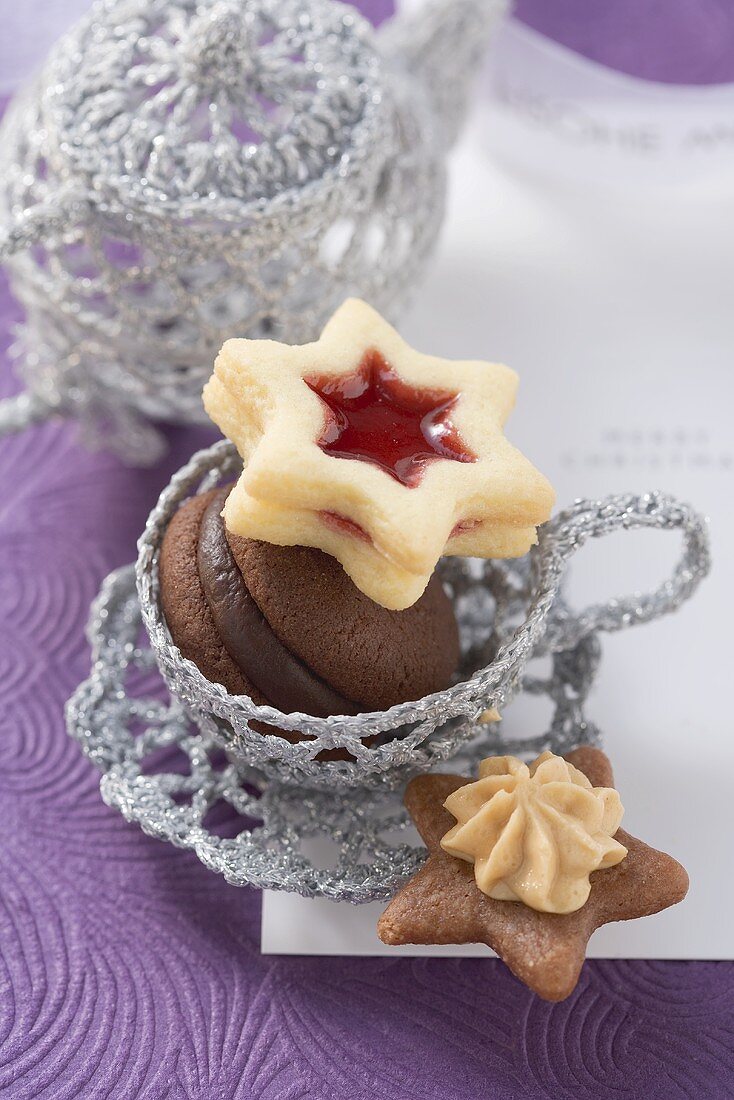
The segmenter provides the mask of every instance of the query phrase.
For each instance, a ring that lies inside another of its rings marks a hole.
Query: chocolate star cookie
[[[495,900],[476,886],[474,865],[443,850],[440,842],[457,823],[443,805],[447,797],[472,780],[452,775],[427,775],[414,778],[406,788],[405,803],[430,853],[424,866],[398,893],[378,921],[378,935],[387,944],[485,943],[499,955],[516,976],[545,1000],[560,1001],[568,996],[577,984],[588,941],[595,929],[607,923],[654,914],[684,899],[688,886],[688,875],[678,862],[618,828],[613,839],[627,849],[627,855],[614,866],[592,872],[589,899],[573,913],[542,912],[518,901]],[[613,787],[612,768],[604,753],[592,747],[580,747],[564,758],[587,777],[593,787]]]

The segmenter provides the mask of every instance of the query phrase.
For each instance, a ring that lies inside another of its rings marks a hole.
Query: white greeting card
[[[602,639],[604,660],[587,711],[602,729],[625,807],[625,828],[679,858],[690,872],[691,888],[686,902],[652,918],[604,927],[592,938],[590,955],[610,957],[734,958],[732,858],[734,743],[731,694],[734,447],[734,324],[731,303],[734,227],[730,198],[649,188],[645,194],[553,183],[541,173],[523,178],[496,167],[485,150],[487,118],[464,139],[453,167],[449,213],[441,249],[401,329],[414,346],[443,356],[502,359],[521,373],[520,394],[507,434],[557,486],[559,507],[576,497],[661,487],[691,502],[710,516],[715,568],[695,596],[677,615]],[[359,907],[268,892],[263,901],[262,950],[271,953],[394,955],[378,941],[374,926],[382,905]],[[647,532],[620,534],[585,547],[573,561],[569,592],[576,605],[654,585],[669,571],[680,548],[679,535]],[[545,729],[551,704],[521,697],[506,710],[506,730],[528,735]],[[408,954],[486,954],[484,946],[451,949],[405,948]]]
[[[494,39],[484,87],[491,107],[487,114],[491,144],[518,164],[531,166],[543,159],[545,172],[563,178],[583,178],[589,182],[613,182],[622,187],[653,184],[708,186],[715,174],[734,176],[734,131],[730,123],[734,106],[734,83],[686,86],[643,80],[598,64],[511,18],[504,21]]]

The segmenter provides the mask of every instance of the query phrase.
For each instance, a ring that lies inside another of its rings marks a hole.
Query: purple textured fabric
[[[83,633],[89,605],[107,571],[132,559],[145,517],[172,471],[214,433],[170,430],[171,455],[154,471],[130,471],[109,455],[90,455],[76,443],[74,427],[56,422],[0,442],[0,865],[0,1096],[21,1100],[440,1100],[515,1100],[522,1097],[675,1099],[734,1095],[734,966],[711,963],[600,962],[587,964],[575,995],[556,1007],[536,999],[495,960],[310,959],[261,957],[259,950],[259,894],[236,889],[204,869],[194,856],[148,838],[100,801],[97,772],[65,734],[62,712],[65,699],[88,671],[89,656]],[[4,353],[18,311],[0,280],[0,396],[18,389]]]
[[[617,70],[645,79],[680,84],[714,84],[734,81],[734,6],[730,0],[515,0],[514,15],[529,26],[583,55]]]
[[[354,6],[360,10],[373,24],[378,25],[394,13],[395,7],[393,0],[352,0]]]

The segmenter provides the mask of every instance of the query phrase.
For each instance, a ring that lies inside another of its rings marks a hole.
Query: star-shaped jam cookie
[[[554,496],[548,481],[504,438],[503,425],[514,403],[518,377],[505,366],[477,361],[450,361],[415,352],[368,304],[348,299],[326,325],[319,340],[299,347],[263,340],[227,340],[203,393],[208,415],[237,446],[245,467],[225,506],[225,522],[232,533],[283,545],[311,545],[336,557],[362,592],[389,609],[403,609],[418,600],[442,553],[501,558],[523,555],[536,540],[536,527],[548,519]]]
[[[440,841],[456,822],[443,803],[453,792],[472,780],[453,775],[424,775],[411,780],[406,790],[405,803],[429,851],[426,863],[398,893],[378,921],[378,935],[389,945],[409,944],[486,943],[523,982],[545,1000],[558,1001],[568,997],[577,984],[589,939],[594,930],[607,923],[654,914],[684,899],[689,879],[681,864],[618,828],[614,839],[628,850],[621,862],[590,874],[591,890],[585,905],[571,913],[542,912],[518,901],[495,900],[476,886],[474,865],[443,850]],[[602,751],[585,745],[564,757],[585,775],[594,787],[613,787],[611,763]]]

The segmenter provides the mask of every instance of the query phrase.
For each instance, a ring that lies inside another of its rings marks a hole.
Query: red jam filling
[[[331,528],[342,534],[346,534],[357,538],[366,542],[371,542],[370,536],[359,524],[345,516],[335,512],[327,510],[321,510],[318,514],[326,526]]]
[[[461,395],[443,390],[417,388],[398,377],[378,351],[366,352],[357,370],[345,376],[333,377],[312,375],[304,379],[309,388],[319,396],[327,407],[326,423],[318,444],[324,452],[339,458],[363,460],[377,465],[405,486],[413,488],[419,484],[428,463],[439,458],[471,463],[477,458],[466,446],[448,416]]]
[[[457,522],[451,532],[449,538],[453,538],[463,534],[471,532],[477,529],[482,524],[482,520],[476,519],[468,519]]]

